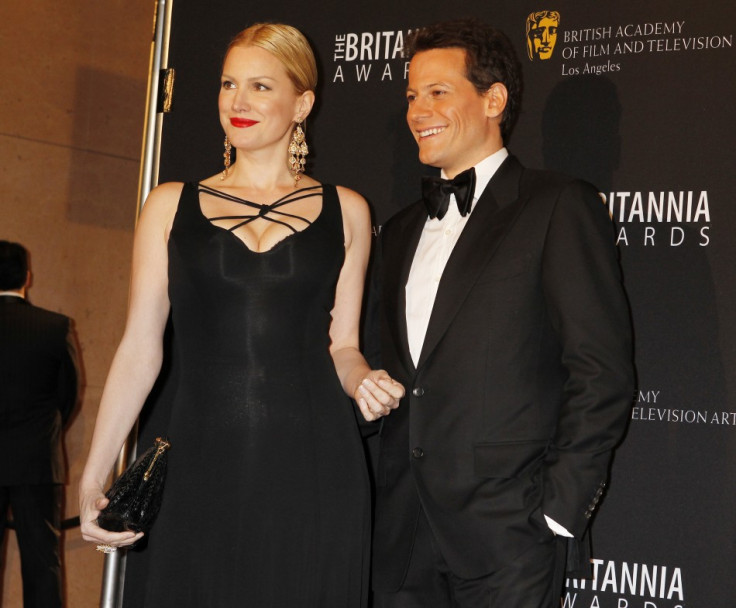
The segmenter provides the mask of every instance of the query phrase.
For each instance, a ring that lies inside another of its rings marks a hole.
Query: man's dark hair
[[[0,240],[0,291],[14,290],[19,289],[25,285],[27,277],[28,265],[28,257],[26,249],[20,244],[8,241]]]
[[[413,31],[407,38],[404,48],[404,55],[409,61],[417,52],[447,48],[458,48],[464,50],[466,55],[466,75],[469,80],[481,94],[487,91],[492,84],[499,82],[505,85],[508,92],[508,99],[500,127],[504,142],[508,139],[519,112],[521,103],[522,87],[521,67],[511,42],[504,33],[475,19],[461,19],[441,22]]]

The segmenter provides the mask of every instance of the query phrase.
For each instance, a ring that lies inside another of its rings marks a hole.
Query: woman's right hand
[[[111,532],[99,527],[96,522],[100,512],[109,502],[100,488],[80,489],[79,497],[80,507],[80,525],[83,539],[87,541],[97,543],[99,548],[106,546],[111,547],[104,552],[109,552],[118,548],[132,545],[143,537],[143,532],[137,533],[132,531],[116,532]]]
[[[128,313],[125,331],[110,368],[101,399],[89,454],[79,487],[80,523],[84,540],[115,548],[131,545],[143,536],[132,531],[112,532],[100,528],[96,522],[100,512],[108,503],[103,492],[103,485],[158,376],[163,358],[163,336],[170,309],[168,294],[168,238],[184,184],[174,182],[160,185],[150,192],[136,227]]]

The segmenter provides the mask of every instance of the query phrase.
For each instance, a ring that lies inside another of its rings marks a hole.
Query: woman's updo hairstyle
[[[252,25],[236,35],[227,48],[226,56],[234,47],[243,47],[252,46],[262,48],[276,57],[283,65],[298,94],[302,94],[306,91],[315,91],[317,83],[317,72],[316,61],[312,49],[304,35],[294,27],[285,24],[273,23],[258,23]]]

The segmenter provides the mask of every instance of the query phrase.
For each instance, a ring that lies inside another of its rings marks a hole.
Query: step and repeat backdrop
[[[504,30],[513,41],[523,65],[525,84],[523,110],[508,147],[528,166],[550,168],[583,177],[596,185],[612,216],[635,327],[638,389],[632,397],[631,422],[615,461],[609,491],[593,527],[594,581],[569,581],[562,605],[577,608],[723,608],[736,605],[736,242],[736,120],[733,113],[736,96],[736,4],[724,1],[705,3],[676,0],[585,2],[581,0],[435,2],[427,0],[310,3],[297,0],[269,3],[174,0],[169,63],[176,71],[172,112],[164,120],[160,181],[201,179],[222,169],[222,137],[216,105],[224,49],[234,34],[255,21],[285,21],[303,30],[318,54],[320,77],[317,108],[308,122],[309,172],[321,181],[345,185],[362,193],[373,206],[375,233],[392,214],[419,197],[420,176],[430,171],[417,162],[415,145],[405,124],[406,63],[400,52],[408,31],[441,19],[475,16]]]

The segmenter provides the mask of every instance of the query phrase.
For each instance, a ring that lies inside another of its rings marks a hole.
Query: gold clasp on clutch
[[[155,464],[157,460],[166,450],[170,448],[171,443],[159,437],[156,440],[157,447],[156,452],[153,457],[150,464],[143,477],[144,481],[148,481],[152,473]]]

